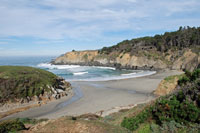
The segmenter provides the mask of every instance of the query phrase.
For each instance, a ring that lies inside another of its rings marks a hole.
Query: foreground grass
[[[42,132],[61,133],[67,132],[72,133],[77,133],[81,132],[86,133],[131,133],[130,131],[122,127],[109,124],[105,123],[100,121],[99,118],[89,119],[85,117],[62,117],[56,120],[51,120],[47,121],[43,120],[37,120],[27,119],[27,118],[23,120],[24,119],[20,119],[17,121],[21,122],[26,125],[27,124],[32,124],[32,128],[30,129],[22,129],[23,131],[27,133],[32,132],[37,133]],[[17,128],[16,131],[19,131]]]

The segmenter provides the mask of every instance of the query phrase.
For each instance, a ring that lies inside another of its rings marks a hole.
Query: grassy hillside
[[[190,47],[196,46],[200,46],[200,27],[197,28],[193,27],[180,27],[179,30],[178,30],[174,32],[165,32],[164,35],[156,35],[153,37],[146,37],[138,38],[130,40],[126,40],[119,43],[118,44],[111,47],[104,47],[103,49],[99,50],[99,53],[104,54],[108,54],[114,51],[134,54],[138,53],[138,49],[143,50],[150,50],[155,49],[158,51],[162,52],[166,52],[171,49],[174,50],[179,50]],[[200,49],[193,49],[194,51],[198,53]]]
[[[162,97],[156,101],[153,105],[147,107],[142,111],[136,115],[129,117],[125,118],[121,124],[124,127],[128,129],[133,131],[136,130],[148,130],[151,132],[157,131],[158,132],[186,132],[190,131],[197,132],[200,128],[199,123],[200,125],[200,69],[198,69],[193,72],[188,72],[178,80],[178,84],[176,92],[170,95],[163,97]]]
[[[49,92],[50,90],[49,86],[50,87],[51,86],[55,87],[58,86],[57,77],[57,76],[47,71],[35,68],[30,67],[16,66],[0,66],[0,102],[2,103],[9,100],[13,100],[22,98],[31,97],[35,95],[39,96],[39,95],[44,93],[45,91]]]

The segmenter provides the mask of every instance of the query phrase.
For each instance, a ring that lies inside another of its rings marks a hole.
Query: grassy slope
[[[35,68],[30,67],[18,66],[0,66],[0,102],[2,102],[16,98],[18,99],[20,98],[24,98],[28,96],[31,97],[35,95],[39,95],[38,96],[46,91],[50,91],[47,85],[50,86],[55,86],[56,84],[56,80],[57,76],[47,71]]]
[[[60,133],[68,132],[73,133],[129,133],[131,132],[122,127],[113,125],[106,123],[102,122],[98,119],[88,120],[86,120],[86,118],[65,117],[64,117],[62,117],[56,120],[50,120],[48,121],[44,119],[40,119],[40,120],[24,118],[17,119],[0,122],[0,132],[19,131],[24,130],[24,132],[28,133],[30,132],[39,133],[43,132]],[[34,126],[33,128],[29,129],[26,127],[31,127]]]
[[[79,119],[73,120],[69,117],[64,117],[52,122],[50,122],[46,125],[41,128],[37,131],[35,132],[54,132],[54,133],[58,132],[62,132],[67,131],[73,133],[85,132],[92,133],[129,133],[129,131],[119,126],[116,126],[105,123],[98,120],[91,120]]]
[[[149,107],[148,106],[139,113],[132,116],[125,116],[128,118],[126,118],[122,121],[121,125],[135,132],[198,132],[198,130],[200,130],[200,91],[199,87],[200,85],[200,69],[198,69],[191,73],[187,71],[185,75],[184,75],[180,77],[177,88],[180,91],[175,91],[175,93],[169,95],[164,97],[159,98],[158,100]],[[165,81],[169,81],[169,82],[174,78],[170,77],[165,79]]]
[[[157,88],[154,92],[155,95],[158,96],[163,96],[167,95],[171,93],[175,90],[176,90],[176,87],[178,83],[178,80],[185,74],[180,74],[182,75],[175,75],[167,77],[163,80],[162,80]]]

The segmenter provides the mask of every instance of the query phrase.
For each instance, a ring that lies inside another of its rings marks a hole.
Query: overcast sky
[[[176,30],[181,26],[193,26],[198,27],[200,24],[200,0],[0,0],[0,56],[43,55],[59,55],[72,50],[98,49],[104,46],[111,46],[123,40],[128,39],[145,36],[151,36],[157,34],[162,34],[166,31],[172,31]]]

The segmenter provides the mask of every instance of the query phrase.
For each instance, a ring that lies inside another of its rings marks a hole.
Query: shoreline
[[[115,76],[107,78],[101,79],[102,78],[98,79],[97,78],[95,79],[96,78],[91,79],[87,79],[83,80],[82,79],[78,80],[67,80],[65,81],[72,82],[102,82],[106,81],[104,82],[110,81],[114,81],[128,79],[137,78],[149,76],[153,75],[157,73],[156,71],[144,71],[146,72],[150,72],[145,74],[141,75],[143,74],[139,75],[138,73],[143,73],[143,71],[140,72],[136,73],[135,72],[132,76],[131,74],[132,74],[131,72],[129,76],[127,73],[127,76],[122,76],[124,75],[119,76]],[[138,75],[135,75],[136,74]]]
[[[98,66],[90,65],[92,66],[87,65],[83,65],[83,67],[90,67],[95,68],[117,70],[123,70],[130,71],[129,73],[125,74],[115,75],[111,75],[107,77],[108,76],[102,77],[85,78],[77,79],[72,79],[68,77],[68,79],[64,79],[68,82],[82,82],[82,81],[86,82],[89,81],[87,82],[93,81],[91,82],[100,81],[109,81],[116,80],[127,79],[141,77],[152,75],[161,70],[157,70],[143,69],[144,70],[137,69],[139,70],[134,69],[130,69],[126,68],[118,69],[117,67],[111,66],[106,66],[108,65],[102,66]],[[62,65],[56,65],[49,63],[42,63],[37,65],[37,66],[43,68],[48,68],[49,70],[54,69],[56,69],[61,70],[65,68],[66,69],[73,68],[82,67],[82,65],[74,65],[70,64]],[[85,71],[77,72],[72,72],[72,74],[76,76],[77,75],[83,75],[88,73],[88,70],[83,70]]]
[[[63,101],[69,100],[74,96],[74,92],[73,91],[69,91],[68,95],[66,96],[61,97],[60,99],[56,99],[45,101],[31,101],[28,103],[21,104],[19,103],[12,103],[4,105],[6,106],[15,106],[10,108],[12,109],[4,109],[4,111],[1,111],[0,114],[0,121],[4,120],[5,118],[10,116],[11,115],[19,113],[25,111],[27,111],[34,108],[40,108],[42,106],[46,105],[56,102],[60,101],[58,102],[65,100]],[[3,110],[3,108],[6,108],[2,106],[3,107],[0,107],[1,110]]]
[[[42,118],[55,119],[64,116],[76,116],[89,113],[96,113],[100,111],[105,111],[104,113],[105,115],[106,111],[114,112],[109,110],[115,109],[115,111],[120,109],[117,107],[125,107],[131,105],[136,105],[142,102],[151,101],[156,97],[152,93],[157,87],[161,80],[168,76],[180,74],[182,72],[168,70],[170,71],[165,71],[161,72],[161,71],[155,74],[149,76],[118,80],[107,81],[83,82],[85,81],[71,82],[73,87],[77,87],[82,94],[82,96],[68,104],[60,108],[56,109],[56,107],[68,101],[59,101],[56,103],[51,103],[47,105],[42,106],[38,108],[29,109],[29,110],[14,114],[7,117],[5,119],[17,118],[18,117]]]

